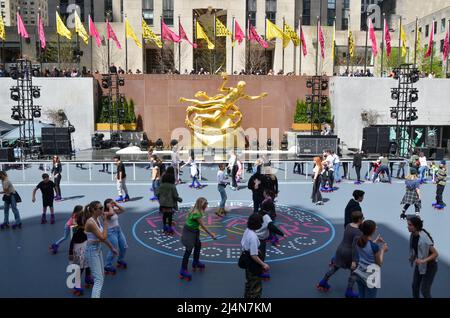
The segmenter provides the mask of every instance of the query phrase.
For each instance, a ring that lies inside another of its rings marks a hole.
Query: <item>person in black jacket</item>
[[[353,161],[353,168],[355,168],[356,173],[357,177],[357,181],[354,183],[359,184],[363,182],[362,180],[361,182],[360,174],[362,163],[362,158],[363,154],[362,151],[358,151],[354,156]]]
[[[365,192],[361,190],[355,190],[353,193],[353,197],[348,203],[345,209],[345,216],[344,227],[348,226],[347,225],[347,224],[352,223],[352,212],[357,211],[361,211],[362,213],[362,209],[359,203],[363,201]]]
[[[261,172],[261,164],[256,163],[256,171],[250,178],[248,182],[248,187],[252,192],[252,196],[254,208],[254,213],[257,213],[259,210],[259,208],[264,199],[264,191],[265,177]]]
[[[56,194],[55,201],[58,201],[62,199],[60,185],[61,178],[62,168],[60,160],[58,156],[54,156],[53,158],[52,165],[51,173],[53,177],[55,185]]]

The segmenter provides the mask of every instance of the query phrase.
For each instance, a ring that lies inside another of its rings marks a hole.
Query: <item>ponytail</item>
[[[431,235],[427,230],[423,229],[421,230],[426,233],[434,245],[434,241]]]
[[[361,230],[363,234],[357,241],[357,245],[361,248],[365,247],[369,240],[369,236],[370,236],[375,232],[376,228],[376,224],[374,221],[370,220],[366,220],[361,224],[360,229]]]

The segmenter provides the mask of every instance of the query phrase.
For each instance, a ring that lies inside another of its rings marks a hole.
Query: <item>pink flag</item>
[[[263,40],[258,34],[255,28],[249,23],[249,41],[256,41],[264,48],[268,48],[269,46],[266,41]]]
[[[38,18],[38,31],[41,48],[44,49],[46,48],[46,40],[44,31],[44,27],[42,19],[39,13]]]
[[[113,39],[117,46],[119,50],[120,49],[122,48],[119,41],[118,40],[115,33],[111,26],[108,20],[107,22],[107,39]]]
[[[321,25],[320,26],[320,21],[318,21],[319,25],[319,35],[318,33],[319,40],[321,47],[321,55],[324,60],[325,57],[325,52],[324,43],[325,45],[324,40],[323,31]]]
[[[304,57],[305,56],[307,55],[307,50],[306,43],[302,27],[300,25],[300,34],[301,44]]]
[[[179,27],[179,35],[180,41],[184,39],[185,40],[192,46],[194,47],[192,48],[197,48],[197,44],[195,43],[193,43],[189,40],[185,31],[180,22]]]
[[[434,22],[433,20],[432,24],[430,36],[429,43],[425,56],[425,58],[427,58],[431,56],[433,47],[434,35]]]
[[[18,34],[23,38],[29,38],[28,32],[27,31],[23,23],[23,21],[19,13],[17,11],[17,20]]]
[[[372,44],[372,52],[374,57],[376,57],[378,52],[377,51],[377,46],[376,37],[373,24],[371,18],[369,21],[369,36],[371,40]]]
[[[91,16],[89,14],[89,34],[91,37],[95,37],[96,42],[98,47],[101,47],[101,39],[96,27],[93,21],[92,20]]]
[[[444,60],[447,60],[448,56],[450,52],[450,41],[449,32],[450,26],[447,30],[444,40],[443,53]]]
[[[234,41],[236,41],[240,44],[245,39],[245,35],[238,23],[236,19],[235,21],[235,26],[234,37]]]
[[[180,36],[171,30],[169,28],[164,22],[165,21],[161,21],[162,28],[162,32],[161,34],[163,39],[166,40],[177,43],[179,43],[181,40]]]
[[[384,37],[386,45],[386,50],[388,58],[389,57],[391,53],[391,40],[388,27],[386,20],[385,18],[384,21]]]

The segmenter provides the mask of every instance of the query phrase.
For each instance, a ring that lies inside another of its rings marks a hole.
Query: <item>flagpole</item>
[[[214,9],[214,49],[213,64],[213,68],[210,73],[210,74],[214,74],[216,69],[216,55],[217,51],[216,38],[216,31],[217,33],[216,26],[216,18],[217,20],[216,13],[216,9]]]
[[[380,77],[383,77],[383,70],[384,54],[384,50],[385,32],[387,30],[385,30],[387,26],[385,18],[385,13],[383,13],[383,29],[382,34],[381,51],[381,70]]]
[[[107,71],[109,75],[111,73],[110,68],[110,39],[108,35],[107,44]],[[107,24],[109,21],[109,13],[106,15],[108,15]]]
[[[20,34],[20,57],[22,60],[23,56],[23,49],[22,38],[22,34]],[[17,8],[18,12],[18,13],[20,17],[20,7]]]
[[[248,74],[250,70],[250,51],[251,45],[249,37],[250,35],[250,15],[251,17],[250,13],[248,16],[247,25],[247,42],[248,47],[247,54],[247,60],[246,67],[247,71],[246,73]]]
[[[128,72],[128,48],[127,33],[126,26],[127,18],[127,14],[125,14],[125,72]]]
[[[235,41],[234,43],[235,29],[235,18],[233,15],[232,20],[232,43],[231,65],[231,75],[235,74],[234,73],[234,47]]]
[[[60,36],[58,32],[57,31],[57,35],[58,49],[58,67],[60,71],[61,69],[61,64],[60,47]],[[57,12],[59,16],[59,6],[57,6]]]
[[[400,21],[399,19],[400,24],[399,29],[399,37],[398,54],[398,59],[397,57],[398,67],[399,67],[401,63],[401,53],[402,55],[401,48],[401,39],[402,23],[402,17],[400,14]]]
[[[77,61],[78,71],[80,71],[81,56],[80,55],[80,49],[79,36],[77,32],[76,33],[76,38],[77,54]]]
[[[302,64],[302,56],[303,54],[302,49],[304,44],[302,40],[301,33],[302,35],[302,15],[300,15],[299,20],[299,30],[300,44],[299,61],[299,76],[301,76]]]
[[[146,45],[144,35],[144,31],[142,25],[143,24],[141,20],[141,30],[142,36],[141,34],[142,40],[142,63],[143,61],[142,68],[142,74],[145,74],[146,72]],[[142,20],[144,20],[144,16],[142,13]]]
[[[161,14],[160,16],[160,35],[162,44],[161,51],[161,74],[164,74],[164,59],[163,61],[164,55],[164,42],[162,34],[163,32],[163,18]]]
[[[282,71],[284,75],[285,54],[284,41],[285,25],[285,18],[283,15],[283,34],[282,43],[283,41],[282,46]]]
[[[318,76],[318,65],[319,47],[319,22],[320,24],[319,16],[317,16],[317,21],[316,34],[317,38],[316,55],[316,60],[315,71],[315,75]]]
[[[450,50],[450,21],[449,19],[448,28],[448,32],[449,34],[446,40],[448,42],[449,48],[448,50]],[[446,73],[444,78],[448,77],[447,76],[449,65],[449,63],[450,65],[448,56],[447,54],[446,63]]]
[[[181,38],[180,41],[178,44],[178,49],[179,47],[178,54],[179,63],[178,67],[179,66],[178,70],[179,68],[179,73],[182,74],[181,69]],[[181,24],[181,17],[182,16],[178,15],[179,34],[180,36]]]
[[[293,67],[293,72],[295,76],[296,68],[296,52],[297,50],[295,44],[294,45],[294,49],[293,47],[294,54]],[[294,22],[294,31],[295,29],[295,20]]]
[[[264,59],[265,71],[266,75],[268,73],[267,68],[267,50],[265,46],[264,48]],[[264,40],[267,41],[267,11],[265,14],[265,36]]]
[[[42,64],[42,54],[40,32],[39,33],[40,25],[40,18],[41,20],[40,13],[40,6],[38,9],[38,29],[37,27],[38,32],[39,46],[38,48],[40,65],[40,70],[41,74],[43,73]]]
[[[194,42],[195,43],[197,44],[197,48],[194,48],[195,52],[194,50],[195,67],[195,74],[198,74],[198,60],[199,59],[195,58],[196,53],[198,52],[196,51],[198,47],[197,40],[197,14],[198,13],[194,12],[194,32],[193,36]]]
[[[93,65],[93,40],[91,35],[90,24],[89,22],[89,34],[91,37],[90,45],[91,61],[91,69],[90,67],[91,71],[91,74],[94,74]],[[89,17],[90,18],[91,18],[90,14]]]
[[[417,47],[418,31],[418,17],[416,17],[415,33],[415,37],[414,52],[414,68],[416,68],[417,54]]]
[[[431,41],[431,50],[430,67],[430,74],[431,74],[433,69],[432,68],[433,63],[434,47],[434,34],[436,31],[434,27],[435,22],[433,18],[432,25],[432,30],[433,34],[429,34],[431,35],[429,36],[433,38],[433,41]]]
[[[349,66],[350,68],[350,15],[349,13],[348,22],[348,30],[347,43],[348,41],[347,50],[347,68],[346,72],[348,76],[350,72]]]
[[[366,30],[365,47],[365,54],[364,69],[364,73],[366,73],[367,66],[367,62],[368,46],[368,35],[369,27],[368,18],[368,14],[366,11]]]

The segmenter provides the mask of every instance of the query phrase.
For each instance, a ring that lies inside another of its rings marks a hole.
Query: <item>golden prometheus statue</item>
[[[245,93],[246,81],[239,81],[236,87],[225,87],[228,77],[226,73],[222,73],[223,82],[219,90],[222,93],[211,97],[204,91],[198,91],[194,96],[198,99],[189,99],[181,97],[179,102],[188,102],[193,104],[186,109],[186,118],[185,122],[188,127],[193,130],[196,137],[204,146],[220,146],[226,144],[226,138],[231,138],[237,134],[241,124],[243,116],[241,112],[235,103],[240,99],[255,100],[268,96],[267,92],[257,96],[250,96]]]

